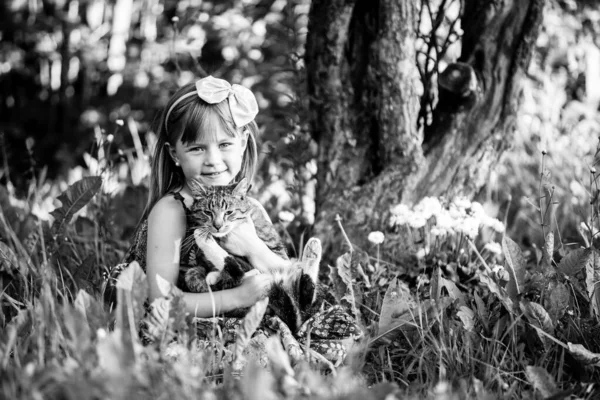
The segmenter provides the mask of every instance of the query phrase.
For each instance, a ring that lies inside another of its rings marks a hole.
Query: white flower
[[[424,227],[427,223],[427,220],[423,214],[419,213],[414,213],[416,214],[413,214],[411,219],[407,222],[412,228],[416,229]]]
[[[425,197],[419,202],[415,208],[415,211],[419,213],[427,220],[433,216],[435,216],[441,212],[442,207],[438,199],[434,197]]]
[[[465,197],[458,197],[454,199],[453,204],[458,208],[463,210],[471,207],[472,204],[470,200],[469,200]]]
[[[502,255],[502,249],[500,244],[492,241],[492,242],[485,244],[484,249],[485,249],[494,254],[500,255],[501,253]]]
[[[286,211],[280,211],[278,214],[278,218],[283,222],[290,222],[294,220],[295,216],[292,212]]]
[[[378,231],[372,231],[374,232],[370,232],[368,236],[368,241],[374,244],[378,245],[384,242],[385,236],[382,232]]]
[[[399,204],[391,209],[391,213],[390,224],[393,226],[399,225],[403,225],[407,223],[413,213],[409,209],[405,204]]]
[[[426,250],[423,248],[422,248],[418,250],[416,254],[417,259],[421,259],[425,258],[426,254]]]
[[[463,220],[461,224],[459,225],[458,230],[466,235],[470,238],[473,239],[477,236],[479,229],[479,222],[476,218],[472,217],[468,217]]]

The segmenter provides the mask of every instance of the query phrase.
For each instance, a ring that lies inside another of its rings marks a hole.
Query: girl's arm
[[[179,273],[180,251],[181,242],[185,236],[186,226],[185,213],[179,201],[170,196],[165,196],[153,208],[148,218],[147,267],[147,274],[149,281],[149,297],[150,301],[162,296],[157,284],[156,278],[157,274],[175,286]],[[212,296],[208,293],[184,293],[183,298],[187,311],[200,317],[208,317],[213,315],[213,301],[216,314],[250,306],[265,295],[270,283],[270,278],[264,275],[248,277],[244,280],[241,286],[228,290],[212,292]]]
[[[287,257],[282,243],[281,246],[274,246],[275,249],[281,247],[281,253],[271,248],[257,235],[255,223],[266,224],[272,225],[267,213],[257,200],[251,199],[254,203],[255,207],[250,217],[236,228],[224,238],[219,241],[220,245],[231,254],[246,257],[253,267],[263,272],[291,265],[291,261]],[[271,229],[276,237],[271,240],[282,242],[274,228],[271,225]]]

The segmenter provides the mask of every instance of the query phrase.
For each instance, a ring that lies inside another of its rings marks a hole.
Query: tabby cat
[[[193,235],[187,235],[188,240],[194,240],[198,247],[199,267],[190,269],[185,272],[185,282],[190,289],[196,292],[207,292],[210,285],[212,290],[222,290],[239,285],[244,274],[253,268],[245,258],[232,255],[228,253],[220,246],[218,242],[248,217],[252,219],[258,236],[271,250],[283,258],[288,259],[284,244],[261,206],[254,200],[247,196],[248,186],[247,181],[244,177],[239,183],[225,186],[211,186],[205,187],[196,181],[190,181],[189,184],[194,200],[191,206],[187,224]],[[184,243],[183,246],[188,246],[192,243]]]
[[[245,258],[229,254],[217,243],[250,215],[253,220],[258,237],[273,251],[284,259],[288,259],[284,246],[264,210],[247,196],[248,182],[244,179],[237,184],[225,186],[213,186],[205,187],[195,181],[188,182],[194,197],[187,229],[193,230],[193,235],[187,235],[196,242],[199,250],[198,255],[201,259],[197,267],[192,267],[185,272],[185,281],[188,287],[195,292],[205,292],[209,290],[222,290],[238,286],[245,274],[253,268]],[[292,265],[259,272],[272,274],[274,279],[269,295],[270,301],[269,312],[280,317],[293,331],[306,319],[317,297],[317,280],[321,255],[321,247],[319,239],[313,238],[307,242],[301,260],[294,261]],[[230,316],[244,315],[246,310],[240,310]]]

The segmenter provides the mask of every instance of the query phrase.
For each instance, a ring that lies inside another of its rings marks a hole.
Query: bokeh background
[[[266,207],[293,246],[314,217],[314,157],[317,149],[307,133],[307,106],[303,62],[309,0],[158,1],[154,0],[10,0],[0,3],[0,180],[12,203],[18,198],[27,200],[35,191],[34,213],[45,220],[57,204],[56,196],[70,184],[86,175],[101,175],[104,179],[103,191],[115,200],[110,206],[117,223],[111,224],[115,237],[127,241],[144,206],[148,179],[148,157],[156,138],[150,128],[153,120],[175,89],[208,73],[251,88],[261,108],[257,120],[260,127],[260,169],[252,191]],[[550,185],[556,203],[556,223],[566,242],[581,242],[580,223],[589,215],[590,171],[598,141],[600,91],[599,6],[583,2],[553,0],[547,5],[542,28],[525,82],[517,120],[518,132],[510,151],[504,155],[479,198],[491,215],[507,220],[510,236],[521,242],[540,242],[539,214],[534,207],[539,205],[540,183]],[[440,65],[456,60],[460,52],[458,47],[449,49]],[[422,19],[420,30],[427,32],[427,21]]]

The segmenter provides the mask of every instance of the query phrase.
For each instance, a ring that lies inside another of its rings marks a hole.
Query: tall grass
[[[382,260],[358,250],[340,255],[326,282],[347,310],[353,311],[367,334],[342,365],[328,372],[304,360],[294,365],[279,343],[269,354],[269,367],[256,366],[251,358],[238,371],[230,364],[231,354],[217,336],[208,344],[184,335],[143,347],[137,329],[140,302],[127,300],[110,310],[102,299],[104,273],[119,262],[128,243],[111,235],[123,230],[111,223],[113,203],[119,198],[103,188],[111,174],[104,172],[101,179],[89,176],[71,184],[57,197],[61,202],[47,222],[40,211],[57,191],[36,183],[27,199],[20,199],[13,193],[3,192],[0,216],[0,304],[2,309],[0,348],[0,397],[13,399],[176,398],[385,398],[392,394],[399,398],[596,398],[600,390],[594,383],[600,381],[599,288],[600,262],[593,246],[559,253],[552,234],[547,236],[538,253],[525,253],[475,204],[459,198],[447,203],[427,198],[428,204],[396,209],[395,218],[384,240],[403,238],[414,265],[395,266],[392,260]],[[141,279],[121,289],[121,299],[139,297],[145,282]],[[166,330],[185,325],[183,313],[172,313]]]

